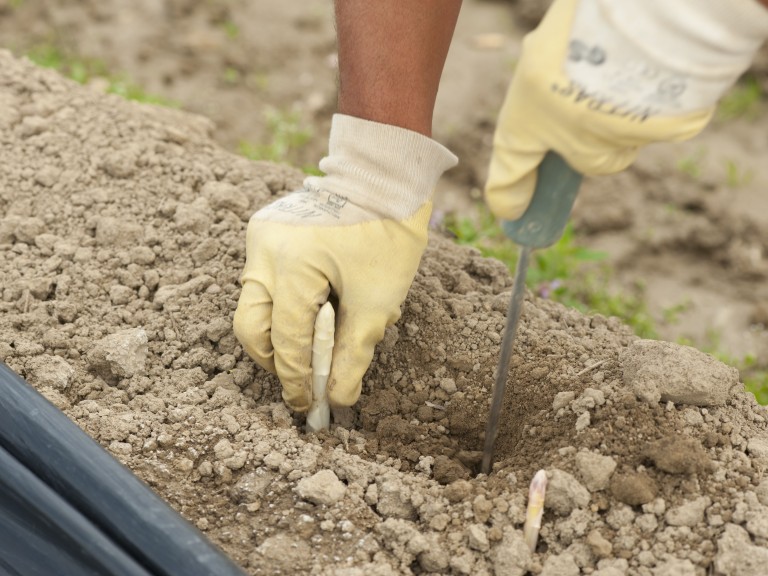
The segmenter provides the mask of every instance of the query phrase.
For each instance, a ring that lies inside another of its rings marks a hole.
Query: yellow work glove
[[[362,380],[386,327],[400,317],[400,307],[414,278],[426,243],[434,186],[444,171],[457,163],[456,156],[430,138],[408,130],[337,114],[333,119],[328,156],[318,164],[326,176],[306,178],[303,190],[293,192],[255,213],[249,222],[246,241],[246,262],[242,278],[242,290],[234,320],[234,332],[246,351],[263,368],[277,374],[283,386],[283,399],[294,411],[307,411],[312,398],[311,356],[314,319],[332,289],[338,301],[335,341],[327,391],[331,406],[351,406],[360,396]]]
[[[746,69],[768,34],[768,11],[754,0],[727,1],[669,0],[555,0],[539,27],[524,38],[521,56],[498,120],[486,191],[487,204],[497,216],[511,221],[522,216],[530,201],[536,184],[536,170],[547,150],[557,151],[574,169],[588,176],[618,172],[632,163],[641,147],[651,142],[684,140],[698,134],[710,120],[716,102]]]

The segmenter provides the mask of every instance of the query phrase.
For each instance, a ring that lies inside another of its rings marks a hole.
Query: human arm
[[[700,2],[687,0],[670,3],[659,0],[555,0],[539,27],[524,39],[522,55],[499,116],[485,196],[492,211],[504,219],[519,219],[530,201],[536,181],[536,169],[547,150],[557,151],[573,168],[589,176],[620,171],[633,162],[640,148],[652,142],[685,140],[700,132],[711,119],[715,103],[746,69],[768,33],[768,10],[753,0]]]
[[[319,163],[325,176],[307,178],[304,187],[255,213],[248,225],[243,286],[234,321],[235,332],[247,353],[262,367],[279,375],[286,404],[297,411],[307,411],[311,400],[311,343],[315,315],[331,291],[338,300],[337,322],[328,392],[331,405],[349,406],[359,398],[363,376],[387,325],[396,321],[425,247],[434,186],[442,173],[456,163],[456,157],[430,138],[432,111],[447,50],[460,5],[458,0],[398,0],[386,3],[337,0],[336,9],[339,42],[340,114],[335,115],[329,141],[329,155]]]

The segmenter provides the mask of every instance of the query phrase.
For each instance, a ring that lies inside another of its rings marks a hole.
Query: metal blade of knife
[[[513,221],[506,221],[502,223],[505,234],[521,247],[515,273],[512,295],[507,314],[506,324],[501,346],[500,360],[497,367],[484,443],[481,472],[487,474],[491,473],[495,444],[498,432],[516,333],[524,301],[526,276],[532,249],[550,246],[558,241],[566,225],[583,177],[571,168],[557,153],[550,151],[544,157],[537,170],[537,182],[531,202],[521,218]]]

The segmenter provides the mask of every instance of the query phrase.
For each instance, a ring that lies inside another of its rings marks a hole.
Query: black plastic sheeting
[[[246,576],[242,570],[150,489],[7,366],[0,361],[0,576],[86,576]]]

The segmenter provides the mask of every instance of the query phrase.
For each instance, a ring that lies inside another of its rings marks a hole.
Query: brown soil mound
[[[529,295],[519,331],[495,470],[491,477],[475,476],[511,281],[504,265],[440,238],[433,238],[397,325],[389,329],[366,376],[362,401],[326,434],[306,435],[279,400],[279,383],[246,358],[231,331],[248,216],[258,207],[300,184],[301,174],[283,166],[250,162],[227,153],[210,140],[211,123],[202,118],[98,94],[0,52],[0,357],[144,480],[252,574],[433,574],[759,575],[768,563],[768,435],[765,410],[743,393],[733,370],[690,348],[638,340],[616,320],[586,316]],[[521,540],[528,482],[539,467],[549,472],[546,513],[536,554],[529,554]]]

